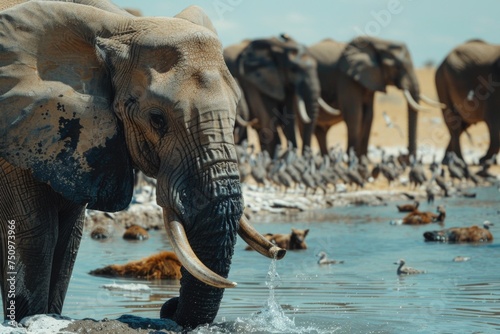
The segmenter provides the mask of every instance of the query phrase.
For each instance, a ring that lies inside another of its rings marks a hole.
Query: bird
[[[433,183],[429,183],[426,187],[427,203],[430,204],[434,204],[435,197],[436,193],[434,188],[432,184]]]
[[[483,228],[475,225],[468,227],[455,227],[442,230],[438,231],[428,231],[423,234],[425,241],[457,242],[469,242],[473,243],[482,242],[490,242],[493,240],[493,236],[489,228],[489,227],[494,225],[489,221],[487,220],[483,222]]]
[[[415,189],[416,188],[420,186],[426,181],[427,181],[427,178],[424,171],[424,167],[422,161],[423,160],[418,160],[412,155],[410,155],[410,161],[411,167],[409,173],[409,180],[410,186],[413,185]]]
[[[257,188],[261,186],[266,187],[267,173],[265,165],[265,160],[264,153],[260,152],[258,153],[256,157],[251,156],[250,161],[251,171],[251,175],[257,184]]]
[[[454,152],[448,152],[447,154],[449,158],[448,167],[448,171],[452,180],[452,184],[454,179],[456,179],[460,182],[465,179],[465,174],[464,170],[465,164]]]
[[[316,262],[320,265],[340,264],[344,263],[344,261],[340,261],[334,260],[329,259],[326,253],[327,252],[321,251],[315,256],[319,257],[318,262]]]
[[[433,179],[434,180],[438,186],[444,193],[444,197],[449,197],[449,193],[450,191],[448,185],[446,184],[445,177],[445,170],[441,168],[439,168],[434,171],[431,179],[431,183]]]
[[[485,161],[484,162],[482,165],[480,170],[476,172],[476,175],[481,177],[485,179],[496,179],[496,176],[490,173],[489,170],[492,165],[496,163],[496,153],[492,158]]]
[[[426,272],[409,267],[405,267],[405,260],[403,259],[401,259],[394,263],[394,264],[398,265],[397,271],[397,275],[404,275],[421,274]]]
[[[416,200],[413,204],[408,204],[396,205],[398,209],[399,212],[412,212],[418,209],[419,205],[419,201]]]
[[[386,111],[382,111],[384,112],[382,114],[387,127],[389,128],[393,128],[397,129],[400,136],[402,138],[404,137],[403,134],[402,130],[398,125],[393,123]]]
[[[432,173],[439,168],[439,165],[436,160],[436,154],[433,154],[433,159],[430,165],[429,164],[429,168]]]
[[[353,155],[350,155],[349,160],[349,165],[346,174],[349,180],[349,184],[355,184],[357,188],[361,187],[362,189],[364,186],[364,180],[360,173],[359,174],[358,165],[358,160],[354,153]]]

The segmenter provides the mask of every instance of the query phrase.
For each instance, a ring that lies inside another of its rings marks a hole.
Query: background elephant
[[[297,142],[295,132],[295,115],[297,110],[304,124],[303,146],[310,146],[310,140],[318,110],[318,99],[320,95],[320,89],[316,69],[316,62],[309,54],[306,48],[288,36],[283,35],[278,38],[261,39],[249,41],[227,47],[224,52],[225,59],[229,69],[241,86],[248,109],[248,120],[257,120],[253,127],[257,130],[262,150],[267,150],[270,154],[274,154],[275,146],[279,142],[278,127],[282,128],[286,138],[297,148]],[[241,139],[245,139],[244,135]]]
[[[490,145],[485,155],[480,160],[480,164],[490,159],[499,152],[500,140],[500,45],[494,45],[478,40],[472,40],[458,46],[450,52],[437,69],[435,76],[436,88],[440,101],[447,106],[442,109],[444,119],[450,134],[450,142],[445,152],[454,152],[459,157],[463,159],[460,146],[460,136],[470,125],[481,121],[485,121],[490,133]],[[446,163],[446,154],[444,161]]]
[[[167,301],[162,307],[161,316],[171,318],[181,325],[191,327],[212,321],[217,313],[224,289],[236,284],[227,280],[237,232],[262,253],[271,256],[284,254],[264,240],[243,220],[239,223],[243,207],[233,134],[236,106],[240,93],[224,62],[221,45],[210,21],[198,7],[190,7],[173,18],[136,18],[105,1],[83,1],[100,7],[64,2],[29,2],[3,10],[0,19],[0,195],[1,288],[5,319],[15,320],[38,313],[61,313],[65,296],[82,233],[85,207],[109,212],[124,209],[131,201],[133,186],[133,167],[157,179],[157,199],[163,210],[167,234],[175,251],[183,265],[180,296]]]
[[[234,133],[235,143],[240,144],[246,139],[248,138],[247,127],[250,126],[249,121],[251,122],[250,117],[250,113],[248,105],[245,98],[244,94],[242,93],[239,101],[237,107],[237,117],[235,125]],[[250,40],[244,40],[242,42],[225,47],[223,53],[226,64],[231,73],[234,74],[238,72],[238,66],[236,60],[240,54],[250,42]],[[240,92],[242,90],[237,77],[233,75],[236,82],[240,88]]]
[[[367,155],[368,145],[373,117],[374,98],[375,92],[386,92],[386,85],[393,85],[405,91],[405,96],[408,101],[408,149],[410,154],[415,154],[416,146],[417,114],[414,110],[422,108],[417,104],[420,98],[420,91],[410,54],[405,44],[366,36],[356,38],[347,44],[328,39],[322,41],[309,47],[309,52],[317,61],[317,69],[321,87],[321,96],[329,105],[341,111],[341,115],[336,116],[326,112],[321,107],[317,121],[315,132],[322,153],[328,153],[326,138],[329,128],[343,119],[346,123],[348,134],[348,149],[352,147],[358,156]]]

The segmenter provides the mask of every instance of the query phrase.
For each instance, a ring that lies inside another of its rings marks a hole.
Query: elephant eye
[[[152,127],[162,133],[166,132],[166,128],[167,124],[165,119],[162,113],[158,110],[155,110],[150,112],[150,122]]]

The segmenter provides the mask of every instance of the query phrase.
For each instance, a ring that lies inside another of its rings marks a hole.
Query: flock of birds
[[[456,194],[473,198],[475,194],[464,190],[467,185],[495,184],[500,186],[497,176],[490,172],[490,168],[496,159],[494,158],[484,164],[475,172],[461,159],[452,152],[448,152],[446,165],[437,164],[435,154],[432,163],[426,168],[422,160],[415,157],[402,154],[398,156],[388,155],[382,149],[380,162],[371,164],[366,156],[359,158],[352,152],[345,152],[337,146],[332,148],[328,154],[322,155],[306,147],[302,155],[298,154],[298,149],[289,144],[284,148],[278,145],[272,158],[267,151],[255,152],[254,146],[245,142],[237,146],[241,181],[248,182],[253,179],[259,189],[271,187],[281,192],[300,191],[305,195],[309,193],[316,194],[319,188],[324,194],[333,191],[344,191],[349,188],[355,190],[364,188],[366,184],[376,181],[380,177],[386,178],[388,186],[392,186],[396,182],[407,185],[414,189],[425,186],[428,202],[432,203],[437,195],[448,197]]]
[[[284,148],[278,145],[272,158],[267,152],[256,152],[254,147],[245,142],[237,148],[239,158],[241,182],[249,182],[254,181],[259,189],[289,192],[306,195],[315,194],[319,189],[325,194],[343,189],[359,189],[381,177],[385,178],[389,187],[397,182],[412,189],[425,189],[428,204],[433,204],[436,196],[450,197],[454,195],[468,197],[475,197],[475,193],[465,190],[470,186],[489,185],[500,185],[497,176],[490,172],[490,168],[495,162],[496,156],[473,172],[466,163],[452,152],[446,153],[446,164],[438,163],[434,155],[430,164],[424,165],[422,157],[387,155],[382,149],[380,162],[373,164],[365,157],[358,158],[353,152],[344,152],[338,146],[331,149],[327,155],[315,154],[307,147],[301,155],[290,143]],[[424,241],[451,242],[469,242],[477,243],[493,241],[493,236],[489,228],[493,224],[486,220],[482,226],[456,227],[424,232]],[[397,206],[398,211],[406,213],[403,218],[390,221],[395,225],[419,225],[435,223],[443,226],[446,218],[446,209],[444,205],[437,206],[436,212],[419,211],[419,202],[412,194],[403,193],[415,202]],[[408,275],[426,273],[405,265],[405,259],[396,262],[398,275]],[[330,259],[326,252],[322,251],[317,254],[319,265],[340,264],[344,261]],[[468,261],[469,257],[458,256],[453,260],[457,262]],[[294,230],[288,238],[293,238]]]

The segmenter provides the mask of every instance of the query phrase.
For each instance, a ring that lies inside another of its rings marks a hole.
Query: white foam
[[[104,288],[108,290],[130,291],[139,292],[149,292],[152,290],[151,289],[148,285],[142,284],[131,283],[127,284],[118,284],[114,282],[111,284],[106,284],[102,286]]]
[[[70,334],[70,332],[62,331],[62,329],[68,326],[73,320],[68,318],[57,315],[35,315],[33,316],[27,317],[21,320],[19,327],[15,327],[9,326],[6,320],[0,327],[0,334],[30,334],[51,333]]]

